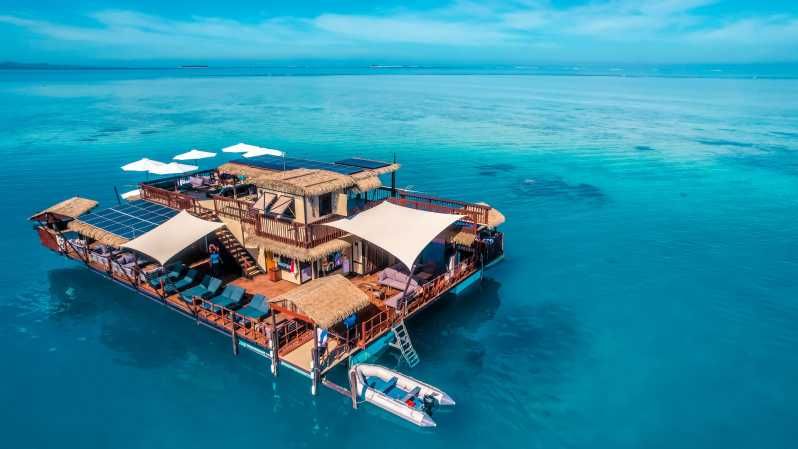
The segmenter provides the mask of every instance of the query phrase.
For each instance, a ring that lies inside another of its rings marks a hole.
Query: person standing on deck
[[[221,270],[220,266],[222,262],[218,247],[214,243],[209,246],[210,255],[210,259],[211,273],[213,276],[218,277]]]
[[[328,330],[320,327],[317,330],[318,352],[318,357],[320,361],[321,361],[326,353],[328,342]]]

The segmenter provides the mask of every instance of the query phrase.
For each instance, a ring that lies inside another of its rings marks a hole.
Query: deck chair
[[[209,301],[218,306],[228,308],[232,308],[240,303],[245,292],[243,288],[229,283],[219,295],[209,298]],[[220,309],[214,306],[213,311],[217,313]]]
[[[179,262],[166,268],[167,272],[158,276],[153,277],[149,279],[149,283],[153,288],[158,289],[161,285],[161,280],[165,285],[170,281],[174,281],[182,277],[187,270],[187,267],[182,263]]]
[[[206,299],[216,294],[220,287],[222,282],[221,280],[211,276],[205,276],[200,284],[185,290],[181,293],[181,298],[188,303],[192,303],[194,297],[199,297]]]
[[[267,211],[275,201],[277,197],[275,194],[264,192],[258,198],[252,206],[252,210],[253,209],[259,210],[263,212]]]
[[[183,290],[193,285],[198,278],[201,275],[196,269],[192,269],[187,272],[185,276],[177,280],[172,283],[168,283],[164,285],[164,289],[166,294],[173,294]]]
[[[255,320],[264,318],[270,314],[270,306],[268,302],[268,298],[260,294],[255,294],[251,300],[250,303],[238,310],[237,313],[244,316]]]

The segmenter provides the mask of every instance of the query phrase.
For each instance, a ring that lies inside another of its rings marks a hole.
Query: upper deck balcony
[[[184,209],[200,216],[215,216],[241,223],[242,231],[283,244],[308,249],[345,236],[345,232],[326,226],[325,223],[352,215],[385,201],[406,207],[429,211],[463,215],[462,228],[467,232],[475,232],[480,225],[494,227],[504,221],[500,213],[486,205],[436,197],[420,193],[381,185],[378,175],[394,172],[399,166],[395,164],[386,165],[381,171],[367,169],[351,174],[336,173],[325,169],[297,168],[285,171],[277,171],[247,165],[244,161],[225,164],[219,168],[140,184],[141,198],[176,209]],[[277,207],[278,203],[284,205],[289,202],[291,207]]]

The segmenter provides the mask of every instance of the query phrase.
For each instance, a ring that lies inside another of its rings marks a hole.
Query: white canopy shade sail
[[[199,166],[183,164],[175,162],[172,162],[167,164],[163,164],[159,166],[156,166],[148,171],[153,174],[160,175],[179,174],[191,171],[197,170]]]
[[[222,152],[229,153],[246,153],[253,150],[259,149],[260,147],[243,143],[239,143],[222,149]]]
[[[149,172],[154,169],[161,166],[167,165],[166,163],[146,158],[141,159],[122,166],[121,169],[126,171]]]
[[[351,217],[338,220],[324,224],[350,233],[380,247],[394,256],[410,269],[426,246],[448,227],[464,216],[459,215],[431,212],[399,206],[386,201],[372,208]]]
[[[270,155],[280,157],[284,157],[285,153],[282,151],[274,149],[260,147],[256,147],[256,149],[253,149],[243,154],[243,158],[259,157],[258,156]]]
[[[122,246],[146,255],[155,260],[162,265],[166,264],[182,251],[202,238],[224,225],[223,223],[204,220],[193,216],[186,211],[182,211],[159,226],[124,244]]]
[[[172,158],[175,160],[195,160],[214,157],[216,156],[216,153],[204,151],[196,149],[191,149],[190,151],[177,155]]]

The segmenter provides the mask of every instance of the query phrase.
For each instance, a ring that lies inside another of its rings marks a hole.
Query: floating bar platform
[[[419,361],[403,323],[450,293],[458,294],[480,280],[486,267],[503,258],[503,235],[497,228],[505,219],[498,211],[485,204],[439,198],[394,187],[399,164],[353,158],[331,163],[266,156],[232,161],[212,169],[140,183],[139,195],[112,207],[98,210],[96,201],[75,196],[30,216],[42,246],[84,265],[89,270],[228,337],[235,355],[242,347],[266,359],[275,377],[284,368],[310,378],[313,395],[321,384],[349,397],[350,390],[325,378],[334,368],[364,362],[389,346],[398,348],[411,367]],[[383,185],[383,177],[389,176],[390,186]]]

